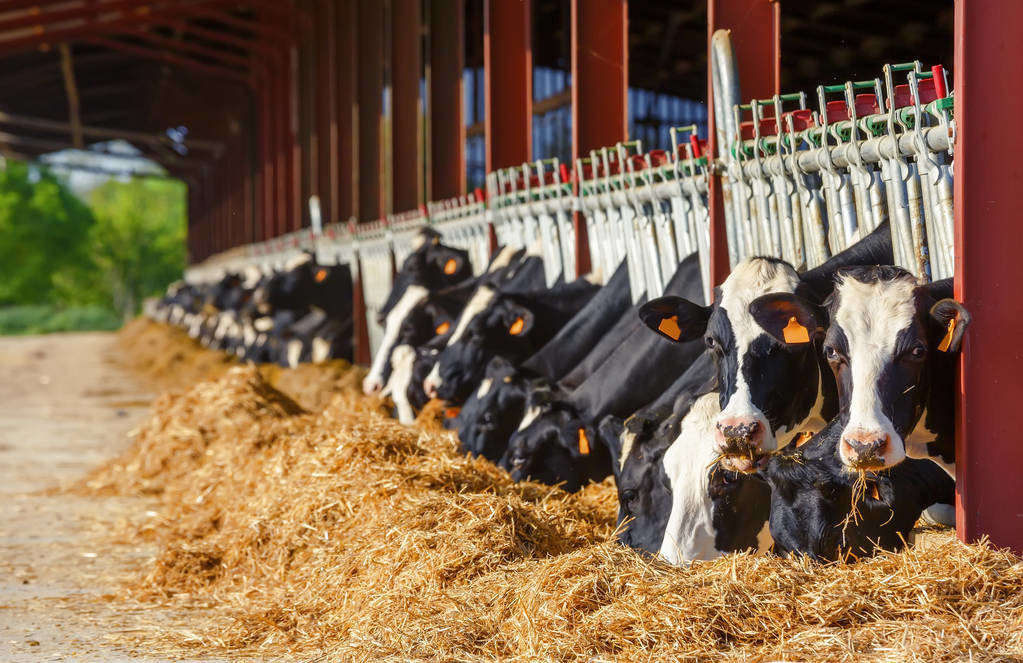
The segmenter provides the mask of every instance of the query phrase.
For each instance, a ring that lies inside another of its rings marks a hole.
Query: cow
[[[851,469],[875,471],[895,466],[907,457],[932,459],[954,477],[954,401],[957,354],[971,318],[967,310],[953,299],[950,279],[920,286],[911,273],[893,266],[848,267],[836,273],[833,297],[822,306],[795,295],[777,295],[752,302],[750,311],[764,329],[784,343],[784,328],[793,318],[809,328],[826,331],[823,338],[824,354],[837,383],[843,429],[837,444],[842,462]]]
[[[687,343],[701,337],[716,359],[721,410],[713,432],[713,444],[726,469],[751,473],[767,461],[767,454],[787,445],[803,430],[820,430],[838,410],[837,390],[819,347],[819,338],[803,327],[789,329],[790,343],[780,342],[759,325],[749,311],[750,302],[769,293],[797,293],[810,301],[822,302],[832,288],[835,270],[851,264],[890,264],[892,260],[891,236],[886,221],[870,235],[818,267],[800,276],[790,264],[775,258],[756,257],[739,262],[718,289],[712,306],[703,306],[681,297],[664,297],[652,300],[640,308],[640,317],[651,330],[676,343]]]
[[[482,383],[467,398],[454,422],[463,448],[471,453],[484,456],[496,462],[502,457],[508,440],[524,414],[525,397],[533,383],[542,380],[546,387],[567,373],[578,364],[596,367],[610,355],[610,349],[600,349],[596,351],[600,361],[587,361],[609,336],[616,337],[615,330],[625,318],[629,320],[636,318],[629,311],[631,304],[627,269],[623,263],[601,290],[547,343],[517,368],[500,357],[495,357],[488,365]]]
[[[609,453],[596,434],[599,423],[608,414],[628,416],[659,396],[703,352],[703,344],[695,342],[682,346],[674,346],[638,327],[584,382],[571,392],[548,398],[544,392],[534,392],[518,429],[509,441],[507,450],[499,463],[517,479],[527,477],[551,483],[566,482],[566,486],[575,487],[591,479],[599,480],[611,473],[611,464],[600,464]],[[702,288],[697,256],[693,254],[682,261],[667,286],[667,292],[696,297]]]
[[[363,391],[368,395],[378,395],[384,388],[389,376],[391,355],[397,344],[397,336],[401,325],[408,313],[431,292],[443,289],[472,279],[472,268],[466,251],[446,246],[440,243],[440,234],[427,227],[417,235],[413,243],[413,251],[408,255],[394,279],[392,289],[379,312],[378,322],[384,329],[380,346],[374,356],[369,371],[363,381]],[[505,251],[500,254],[503,261],[511,260],[513,253]]]
[[[460,404],[481,380],[488,361],[495,356],[503,356],[514,362],[523,361],[550,340],[601,288],[585,277],[549,290],[523,291],[511,286],[482,285],[478,288],[462,312],[446,346],[437,357],[436,363],[424,382],[424,390],[428,396]]]
[[[864,473],[863,478],[847,469],[837,453],[843,427],[842,421],[835,419],[803,445],[787,449],[772,458],[762,472],[771,488],[770,532],[774,541],[774,553],[785,556],[800,553],[820,561],[848,560],[869,556],[880,550],[896,551],[903,547],[911,530],[925,508],[933,504],[949,504],[954,502],[955,482],[938,465],[928,460],[908,460],[891,469],[876,473]]]

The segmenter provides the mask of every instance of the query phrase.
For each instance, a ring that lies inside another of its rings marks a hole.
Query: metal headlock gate
[[[817,109],[808,109],[808,95],[802,92],[726,106],[736,100],[737,85],[728,35],[716,33],[712,42],[717,123],[726,198],[725,212],[730,265],[755,254],[782,257],[800,269],[813,268],[873,230],[887,218],[890,222],[896,263],[926,281],[952,277],[954,268],[952,150],[956,133],[945,69],[938,64],[925,72],[920,62],[886,65],[877,79],[817,87]]]
[[[720,178],[725,200],[725,224],[730,265],[753,255],[779,256],[801,270],[816,267],[889,219],[896,262],[924,281],[951,277],[954,268],[952,151],[956,132],[944,67],[923,68],[920,62],[886,65],[877,79],[817,87],[815,104],[804,91],[740,103],[739,84],[728,32],[713,35],[711,64],[719,155],[713,162],[694,125],[670,129],[671,150],[644,151],[640,141],[622,142],[593,152],[570,167],[553,158],[495,171],[487,175],[487,190],[437,202],[371,223],[326,226],[320,234],[305,230],[254,245],[189,269],[189,280],[209,280],[253,264],[278,269],[297,251],[314,251],[320,261],[350,263],[358,267],[371,352],[376,350],[383,331],[376,319],[390,291],[395,271],[412,251],[414,234],[426,224],[440,232],[445,243],[468,251],[474,275],[485,271],[496,238],[497,245],[531,249],[543,257],[547,286],[578,277],[574,213],[579,213],[586,230],[590,264],[597,279],[605,282],[624,261],[628,269],[633,301],[660,294],[683,258],[697,253],[709,303],[711,299],[709,185],[711,176]]]

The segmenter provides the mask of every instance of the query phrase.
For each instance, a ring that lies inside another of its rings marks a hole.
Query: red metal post
[[[571,35],[573,160],[589,154],[590,150],[612,145],[628,138],[628,0],[571,0]],[[578,272],[582,274],[590,271],[590,257],[585,223],[581,214],[576,213],[574,221],[576,244],[575,248]]]
[[[519,165],[532,159],[532,68],[531,33],[531,0],[484,0],[485,131],[486,135],[486,171],[490,172],[496,169]]]
[[[299,121],[302,103],[309,100],[300,99],[300,84],[302,73],[300,69],[300,60],[297,46],[291,46],[288,51],[289,65],[289,81],[286,108],[288,123],[287,139],[289,160],[289,217],[290,221],[289,230],[299,230],[302,226],[304,201],[302,200],[303,192],[303,149],[300,140],[300,132]]]
[[[427,198],[431,200],[441,200],[464,194],[466,190],[465,142],[465,124],[463,110],[464,93],[462,79],[464,66],[465,20],[464,0],[433,0],[430,4],[429,59],[428,82],[430,149]]]
[[[708,28],[707,32],[708,62],[710,62],[710,39],[717,29],[730,29],[743,100],[754,98],[767,98],[779,92],[780,82],[780,4],[774,0],[708,0]],[[724,216],[724,207],[719,180],[713,176],[710,180],[709,202],[710,206],[711,273],[714,286],[720,284],[730,272]],[[711,70],[708,65],[707,78],[707,106],[709,110],[708,135],[710,155],[717,155]]]
[[[381,151],[382,142],[381,127],[383,83],[383,3],[378,0],[358,0],[358,126],[359,142],[357,175],[359,195],[359,207],[358,218],[364,222],[379,219],[383,211],[381,167],[383,162]]]
[[[391,0],[391,7],[391,132],[391,211],[400,212],[414,209],[423,201],[422,174],[422,154],[420,148],[419,132],[421,112],[419,89],[421,70],[421,33],[420,0]]]
[[[336,98],[337,113],[334,131],[334,139],[338,154],[338,200],[336,221],[345,222],[359,213],[358,182],[355,176],[355,170],[360,147],[357,129],[358,111],[357,82],[358,43],[356,28],[356,0],[339,0],[336,16],[337,61]]]
[[[1023,56],[1018,27],[1023,21],[1023,4],[986,0],[955,0],[955,115],[957,131],[954,166],[955,232],[955,293],[973,316],[962,354],[957,432],[957,528],[960,539],[972,542],[987,534],[994,544],[1023,552],[1023,484],[1017,474],[1023,454],[1013,413],[1023,399],[1023,359],[1016,350],[1023,313],[1023,301],[1018,288],[1023,279],[1023,264],[1018,253],[1019,221],[1023,216],[1023,192],[1017,142],[998,129],[1016,126],[1023,99],[1023,89],[1005,82],[1018,79],[1018,64]]]
[[[317,143],[319,147],[319,157],[318,172],[319,178],[318,191],[324,225],[338,221],[337,198],[338,175],[337,164],[338,154],[336,138],[336,119],[337,115],[335,83],[336,75],[336,18],[335,3],[330,0],[318,0],[317,24],[318,28],[317,50],[317,98],[319,102],[317,109]]]

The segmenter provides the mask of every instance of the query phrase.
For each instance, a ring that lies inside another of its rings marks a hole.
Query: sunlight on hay
[[[900,554],[885,554],[857,564],[820,565],[808,560],[736,555],[682,569],[651,561],[615,543],[616,494],[611,479],[573,495],[532,483],[516,484],[489,462],[461,455],[451,432],[403,426],[382,415],[379,405],[357,393],[358,380],[343,381],[324,408],[303,407],[270,384],[264,370],[237,366],[187,390],[162,396],[127,453],[88,477],[86,489],[102,493],[159,495],[162,503],[157,531],[162,551],[129,590],[136,599],[166,603],[200,599],[215,606],[196,619],[195,630],[207,647],[256,649],[265,653],[326,651],[329,659],[512,660],[869,660],[898,661],[997,660],[1023,655],[1023,562],[985,544],[965,546],[946,535]]]

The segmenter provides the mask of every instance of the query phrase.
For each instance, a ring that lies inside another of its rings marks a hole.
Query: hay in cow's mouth
[[[156,530],[163,550],[128,591],[137,599],[191,607],[197,619],[189,632],[164,635],[198,645],[204,652],[249,650],[268,658],[284,652],[330,660],[875,660],[910,661],[1003,660],[1023,655],[1023,562],[984,543],[966,546],[947,535],[933,544],[848,565],[740,554],[676,569],[618,545],[613,537],[617,500],[610,480],[573,495],[535,483],[515,484],[491,463],[459,454],[451,433],[400,426],[352,386],[338,390],[326,408],[304,407],[269,384],[259,369],[239,368],[185,391],[163,396],[127,454],[89,478],[92,491],[157,493],[162,499]]]

